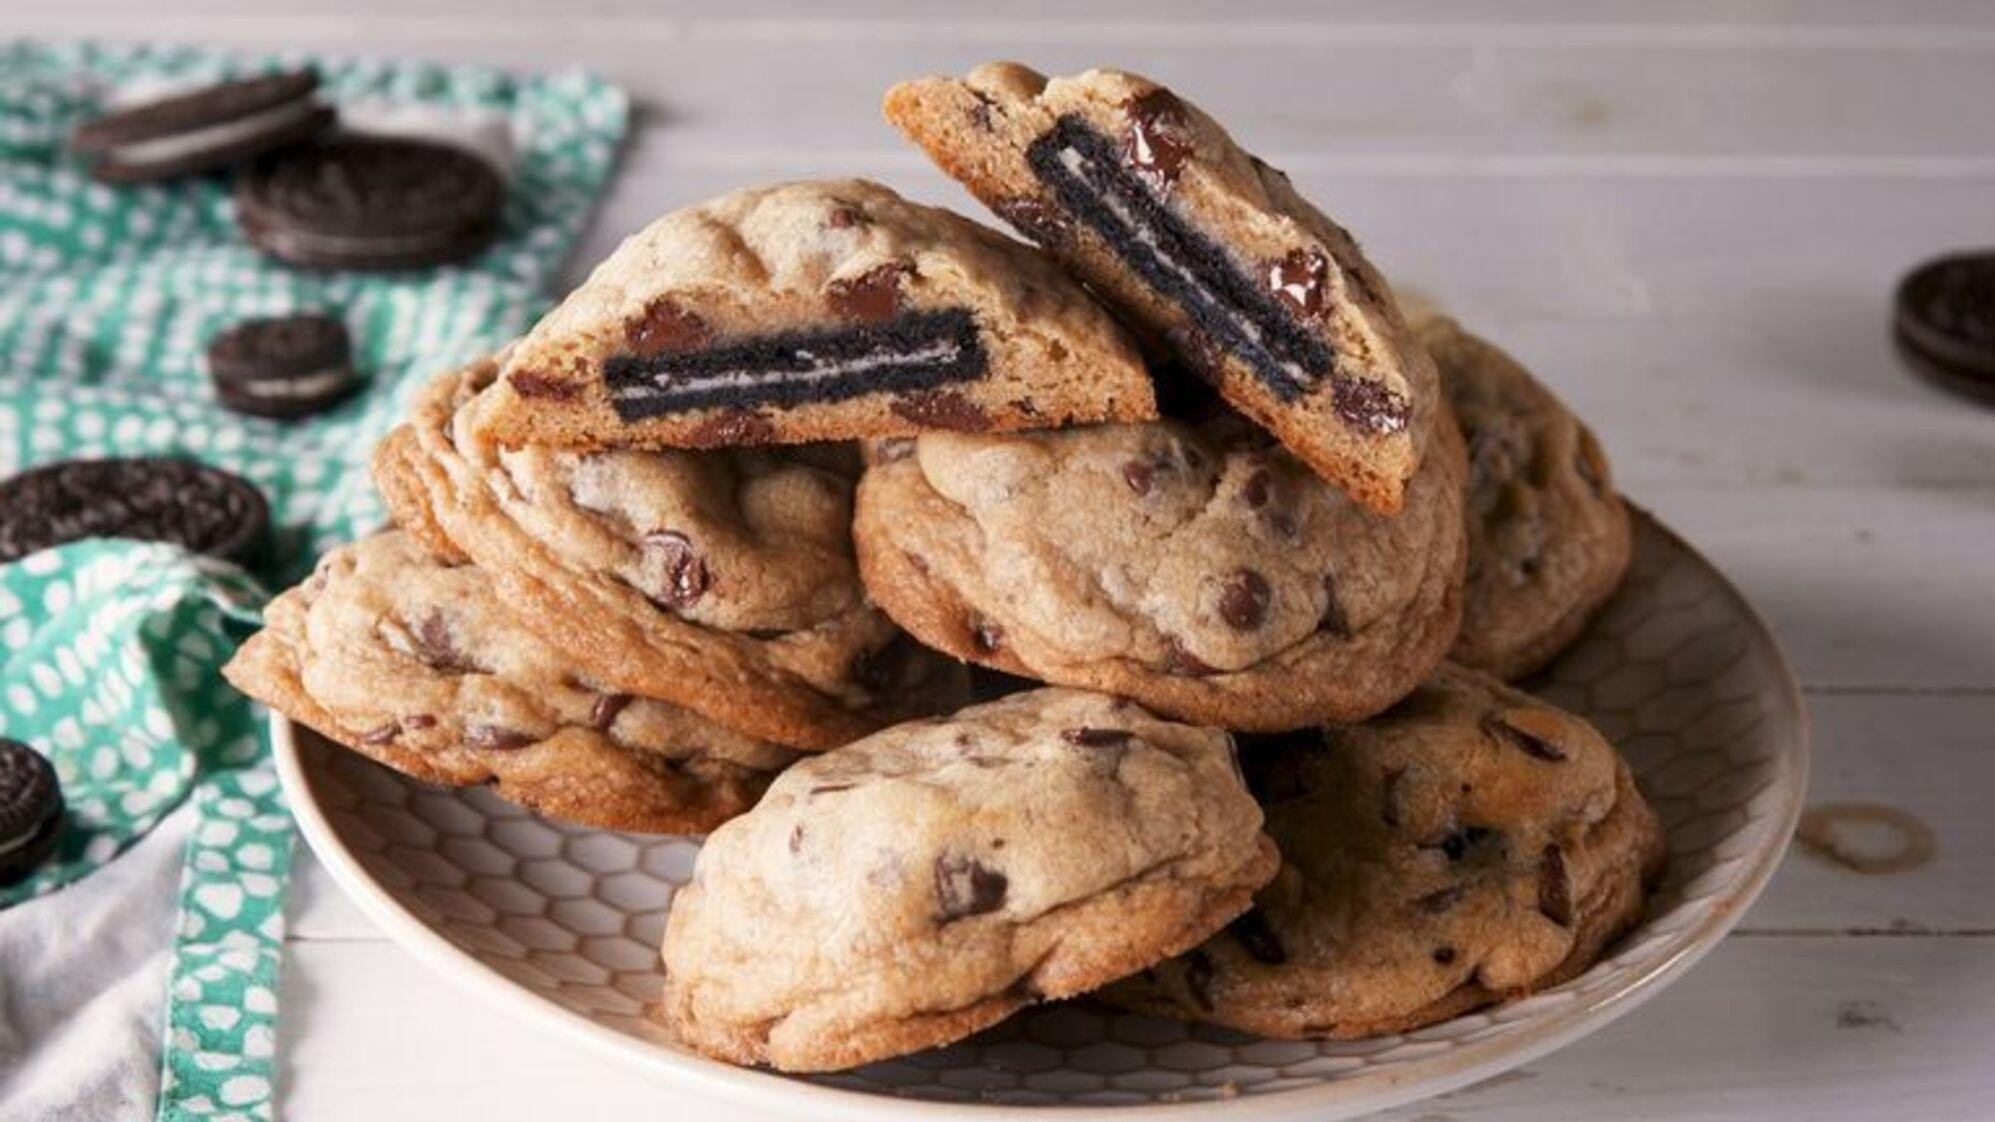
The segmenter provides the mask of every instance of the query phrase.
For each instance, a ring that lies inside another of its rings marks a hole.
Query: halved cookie
[[[1240,780],[1227,733],[1161,721],[1129,703],[1073,690],[1037,690],[965,710],[949,718],[906,724],[800,763],[778,778],[756,809],[715,832],[700,852],[691,881],[674,896],[662,949],[667,975],[661,1015],[681,1041],[712,1056],[795,1071],[834,1070],[947,1043],[989,1026],[1029,1003],[1083,993],[1193,946],[1239,913],[1279,863],[1257,808]]]
[[[910,203],[877,184],[857,179],[787,184],[739,191],[667,215],[628,240],[509,353],[480,434],[513,445],[690,447],[801,442],[908,434],[927,427],[997,431],[1155,416],[1152,388],[1132,341],[1098,305],[1041,253],[945,210]]]
[[[1013,63],[977,67],[964,79],[928,78],[898,85],[886,96],[885,115],[999,216],[1061,258],[1075,273],[1172,346],[1233,405],[1281,438],[1303,461],[1376,511],[1397,511],[1420,461],[1437,396],[1433,367],[1407,331],[1389,287],[1345,230],[1297,195],[1283,174],[1240,149],[1216,122],[1166,89],[1140,76],[1106,69],[1053,80]]]
[[[363,755],[424,781],[459,786],[492,783],[500,796],[551,817],[606,828],[662,833],[701,833],[747,809],[794,753],[719,725],[677,705],[620,693],[574,672],[566,659],[509,616],[488,573],[434,560],[408,534],[391,530],[339,548],[322,559],[310,579],[278,596],[266,609],[264,628],[247,641],[223,671],[237,688]]]
[[[1637,919],[1665,858],[1662,832],[1624,760],[1588,723],[1471,671],[1448,667],[1396,708],[1369,722],[1243,745],[1242,761],[1283,857],[1283,869],[1257,897],[1256,906],[1203,946],[1098,995],[1113,1004],[1284,1038],[1353,1038],[1414,1029],[1578,976]]]
[[[1469,460],[1468,507],[1469,556],[1462,625],[1451,658],[1510,680],[1533,674],[1568,645],[1616,589],[1632,558],[1629,512],[1614,487],[1607,458],[1588,428],[1516,360],[1447,317],[1420,320],[1415,331],[1438,365],[1442,386],[1466,439]]]
[[[874,601],[928,646],[1010,673],[1127,696],[1176,719],[1252,731],[1281,731],[1323,722],[1360,720],[1393,704],[1428,676],[1455,638],[1465,555],[1461,443],[1451,424],[1435,440],[1396,517],[1367,511],[1239,417],[1225,414],[1196,428],[1174,421],[1001,435],[931,434],[878,449],[860,486],[854,529],[862,574]]]
[[[488,572],[519,620],[605,688],[674,702],[749,734],[801,749],[831,748],[908,716],[945,710],[960,700],[965,687],[962,669],[912,643],[864,597],[849,536],[855,462],[847,449],[820,446],[772,451],[581,453],[536,446],[506,450],[476,434],[498,366],[488,360],[443,376],[419,394],[410,423],[392,433],[376,453],[375,475],[398,521]]]

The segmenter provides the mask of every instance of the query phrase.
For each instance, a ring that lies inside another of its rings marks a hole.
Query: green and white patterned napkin
[[[196,48],[0,43],[0,476],[52,459],[173,453],[201,458],[253,479],[271,499],[276,547],[266,569],[253,575],[167,546],[127,542],[76,543],[0,567],[0,732],[49,754],[63,782],[71,817],[55,858],[22,883],[0,890],[0,909],[45,894],[107,862],[191,797],[199,818],[186,857],[159,1098],[159,1118],[271,1118],[276,978],[291,830],[270,762],[261,713],[222,683],[217,670],[255,621],[266,590],[294,582],[328,546],[363,533],[382,519],[366,460],[423,378],[519,335],[548,304],[547,288],[611,171],[628,112],[622,93],[587,74],[519,77],[484,68],[289,56],[241,57]],[[325,97],[360,114],[392,109],[499,131],[511,141],[510,189],[501,238],[465,266],[389,274],[297,272],[263,259],[236,234],[227,183],[217,177],[119,190],[91,182],[62,148],[71,127],[122,88],[186,84],[301,62],[319,67]],[[344,318],[370,389],[315,419],[290,424],[239,417],[214,404],[202,359],[207,338],[238,319],[318,309]]]

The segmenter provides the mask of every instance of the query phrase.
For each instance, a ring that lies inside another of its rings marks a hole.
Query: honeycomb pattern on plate
[[[1639,516],[1634,567],[1620,593],[1580,641],[1531,689],[1590,718],[1623,748],[1667,827],[1672,865],[1644,923],[1589,972],[1565,986],[1412,1033],[1357,1042],[1282,1042],[1122,1013],[1081,1001],[1037,1007],[959,1045],[812,1080],[849,1090],[944,1101],[1100,1105],[1232,1099],[1319,1085],[1419,1078],[1440,1060],[1501,1051],[1524,1029],[1596,1010],[1734,921],[1751,870],[1780,849],[1805,778],[1804,726],[1779,651],[1720,576],[1669,532]],[[490,970],[574,1015],[668,1048],[674,1047],[645,1013],[662,983],[656,952],[673,888],[689,874],[697,840],[620,835],[546,823],[479,790],[434,790],[307,737],[299,738],[308,797],[324,812],[339,845],[411,917]]]

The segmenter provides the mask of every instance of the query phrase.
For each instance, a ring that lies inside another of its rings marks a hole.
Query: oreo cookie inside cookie
[[[393,269],[422,267],[460,260],[483,250],[497,233],[506,187],[499,173],[481,158],[457,147],[419,140],[354,135],[342,137],[267,159],[237,184],[237,221],[252,244],[283,261],[311,268]]]
[[[127,538],[172,543],[197,552],[247,565],[255,559],[269,531],[268,503],[254,485],[226,471],[190,460],[165,457],[140,458],[63,461],[36,468],[0,483],[0,564],[73,541],[95,538]]]
[[[1225,247],[1174,211],[1164,200],[1190,154],[1189,129],[1181,102],[1161,89],[1136,99],[1127,106],[1134,123],[1126,143],[1118,143],[1077,115],[1065,115],[1029,146],[1025,156],[1034,173],[1069,218],[1092,229],[1123,264],[1160,296],[1179,307],[1206,344],[1236,357],[1278,398],[1289,403],[1318,390],[1328,379],[1337,413],[1352,427],[1377,433],[1398,432],[1408,421],[1409,406],[1368,381],[1337,376],[1335,352],[1299,314],[1312,316],[1322,309],[1331,264],[1319,254],[1297,254],[1269,265],[1261,279],[1242,269]],[[1027,238],[1046,227],[1043,219],[1016,225]]]
[[[0,738],[0,887],[18,882],[50,855],[60,835],[65,809],[58,776],[47,760],[28,746],[10,739]]]
[[[248,160],[278,148],[306,141],[331,125],[337,114],[314,98],[320,80],[314,71],[303,69],[239,79],[115,109],[81,124],[72,134],[71,147],[91,161],[91,175],[110,184],[145,182],[207,171]]]
[[[283,419],[295,418],[316,412],[345,398],[357,385],[348,333],[341,320],[322,314],[301,313],[284,316],[246,320],[217,335],[209,344],[206,357],[218,397],[226,407],[241,413]]]
[[[1902,280],[1896,295],[1895,337],[1901,354],[1916,371],[1945,388],[1987,401],[1995,401],[1995,250],[1946,257],[1925,263]]]

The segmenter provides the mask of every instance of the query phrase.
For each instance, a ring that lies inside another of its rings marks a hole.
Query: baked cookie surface
[[[477,436],[475,421],[498,366],[487,360],[439,379],[420,394],[410,423],[389,436],[376,455],[374,474],[398,521],[448,556],[465,556],[491,575],[516,617],[591,678],[616,691],[668,700],[755,736],[798,748],[831,748],[907,716],[947,709],[962,696],[961,668],[918,648],[864,599],[849,533],[854,466],[846,450],[825,447],[769,451],[576,453],[540,447],[505,450]]]
[[[908,202],[878,184],[854,179],[797,183],[738,191],[667,215],[629,239],[511,351],[482,422],[484,434],[512,445],[695,447],[800,442],[909,434],[924,426],[984,431],[1154,417],[1153,391],[1134,344],[1113,319],[1043,254],[950,212]]]
[[[1590,430],[1522,366],[1504,352],[1443,316],[1420,321],[1416,332],[1437,363],[1443,388],[1466,439],[1469,468],[1468,498],[1469,556],[1461,630],[1450,658],[1511,680],[1533,674],[1574,640],[1618,586],[1632,558],[1629,514],[1614,486],[1606,456]]]
[[[1227,733],[1163,721],[1126,702],[1074,690],[1037,690],[965,710],[950,718],[906,724],[802,762],[780,776],[753,811],[715,832],[700,852],[692,879],[674,898],[663,947],[667,979],[661,1014],[682,1041],[712,1056],[792,1070],[839,1069],[946,1043],[994,1023],[1028,1003],[1087,991],[1194,945],[1241,911],[1278,862],[1240,777]]]
[[[1138,75],[1106,69],[1053,80],[1013,63],[981,65],[963,79],[929,78],[901,84],[886,96],[886,116],[983,202],[1172,347],[1238,409],[1280,437],[1301,459],[1375,511],[1396,511],[1420,462],[1437,395],[1432,365],[1411,337],[1386,283],[1346,231],[1299,196],[1283,174],[1242,150],[1218,123],[1162,86]]]
[[[713,723],[682,707],[612,691],[575,674],[565,659],[504,612],[492,580],[477,569],[437,562],[403,531],[388,531],[339,548],[322,559],[313,576],[269,603],[263,630],[247,640],[224,673],[241,690],[363,755],[424,781],[457,786],[491,783],[501,797],[551,817],[607,828],[662,833],[700,833],[747,809],[793,752]]]
[[[875,602],[930,647],[1010,673],[1126,696],[1177,719],[1248,731],[1275,731],[1364,718],[1389,706],[1424,680],[1454,639],[1464,558],[1461,446],[1452,429],[1437,438],[1397,517],[1367,511],[1235,415],[1192,426],[1174,421],[1007,435],[927,434],[912,442],[877,448],[859,491],[854,531],[862,572]]]
[[[1477,673],[1450,666],[1393,710],[1367,723],[1242,746],[1242,761],[1283,857],[1283,867],[1250,911],[1196,950],[1103,992],[1102,998],[1129,1009],[1202,1020],[1279,1038],[1348,1038],[1407,1031],[1571,978],[1586,969],[1610,941],[1635,923],[1664,856],[1661,829],[1620,754],[1587,723]]]

